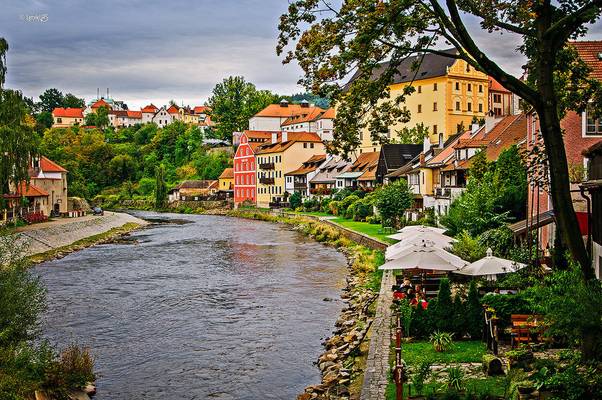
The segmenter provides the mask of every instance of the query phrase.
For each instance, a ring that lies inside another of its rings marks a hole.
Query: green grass
[[[479,394],[486,393],[493,396],[504,396],[504,381],[505,377],[501,376],[495,377],[488,377],[484,379],[468,379],[465,383],[467,393],[475,393]],[[445,391],[445,387],[443,383],[426,383],[423,390],[423,394],[426,394],[435,392],[444,393]],[[396,400],[396,388],[395,383],[391,381],[387,386],[385,394],[387,400]],[[404,384],[403,391],[405,399],[412,390],[411,395],[415,396],[417,395],[412,388],[408,384]]]
[[[458,341],[453,343],[452,349],[446,352],[436,352],[430,342],[423,341],[419,341],[402,345],[402,356],[408,365],[414,365],[419,364],[425,361],[429,361],[434,364],[458,363],[481,362],[486,350],[485,344],[479,341]]]
[[[325,212],[322,212],[319,211],[315,212],[294,212],[300,215],[304,215],[322,217],[332,217],[332,215]]]
[[[329,220],[346,228],[359,232],[387,243],[393,244],[398,241],[386,237],[393,233],[383,233],[381,224],[370,224],[366,222],[362,222],[354,221],[350,219],[346,219],[341,217],[336,218]]]

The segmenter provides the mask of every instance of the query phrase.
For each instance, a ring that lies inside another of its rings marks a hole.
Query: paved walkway
[[[369,351],[361,394],[361,400],[384,400],[386,387],[388,383],[390,346],[391,342],[391,329],[390,331],[392,295],[391,287],[394,283],[393,272],[388,270],[383,273],[379,297],[376,310],[376,314],[371,327],[372,330]]]

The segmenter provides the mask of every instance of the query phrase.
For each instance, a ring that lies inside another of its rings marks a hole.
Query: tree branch
[[[565,16],[551,26],[544,34],[544,39],[548,38],[552,40],[556,46],[562,45],[580,26],[592,20],[595,16],[601,12],[602,4],[602,0],[593,0],[582,7],[573,13]]]
[[[445,0],[450,14],[449,19],[436,0],[430,0],[433,7],[439,16],[444,18],[451,22],[453,26],[452,32],[462,46],[475,61],[482,67],[480,69],[493,77],[509,90],[515,93],[532,104],[537,104],[539,101],[539,97],[536,91],[531,88],[523,82],[502,70],[499,66],[482,52],[473,40],[470,34],[467,30],[460,16],[455,0]]]

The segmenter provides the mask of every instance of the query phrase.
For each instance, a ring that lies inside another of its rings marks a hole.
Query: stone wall
[[[114,228],[117,228],[131,222],[146,226],[147,222],[127,214],[121,213],[105,212],[104,216],[89,216],[71,219],[60,219],[47,223],[31,225],[19,230],[18,234],[21,240],[28,242],[28,255],[32,255],[41,253],[61,247],[69,245],[77,241],[93,236],[104,233]]]

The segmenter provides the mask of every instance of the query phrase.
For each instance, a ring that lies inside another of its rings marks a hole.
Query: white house
[[[151,122],[154,122],[158,127],[162,128],[168,125],[173,122],[173,115],[169,113],[165,107],[166,106],[163,106],[157,111],[153,117],[152,116]]]
[[[148,105],[141,109],[141,123],[144,124],[152,122],[154,116],[157,112],[159,109],[152,103]]]

